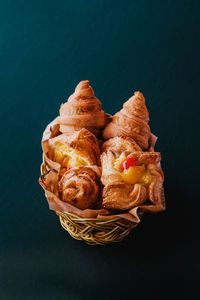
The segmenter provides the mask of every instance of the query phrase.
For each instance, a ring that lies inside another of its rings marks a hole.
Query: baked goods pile
[[[66,103],[62,104],[60,108],[60,115],[51,123],[47,127],[43,135],[42,144],[44,157],[48,172],[40,178],[40,183],[45,190],[51,209],[65,211],[71,211],[75,208],[84,212],[91,211],[104,215],[109,215],[132,212],[139,208],[142,211],[158,212],[165,209],[163,186],[164,177],[160,163],[162,154],[154,151],[155,138],[151,133],[149,125],[149,114],[145,104],[145,99],[142,93],[137,92],[127,101],[123,104],[123,108],[118,112],[112,118],[103,111],[101,103],[96,97],[89,81],[85,80],[80,82]]]

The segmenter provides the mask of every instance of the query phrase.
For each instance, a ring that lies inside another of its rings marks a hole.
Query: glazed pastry
[[[145,99],[142,93],[139,92],[139,91],[134,93],[134,94],[128,101],[123,104],[123,108],[118,112],[114,116],[112,122],[109,123],[104,130],[103,137],[106,139],[112,138],[116,136],[126,135],[134,139],[139,146],[144,150],[148,149],[150,136],[151,135],[150,128],[148,124],[149,120],[149,114],[145,104]]]
[[[115,137],[104,142],[102,146],[101,147],[101,151],[103,152],[109,149],[117,154],[121,154],[123,152],[127,152],[125,153],[129,154],[133,152],[142,151],[142,150],[138,144],[131,138],[127,136],[122,136],[118,137]]]
[[[149,172],[151,176],[151,181],[148,187],[148,198],[155,206],[160,207],[162,208],[163,204],[163,199],[162,195],[163,191],[163,187],[164,175],[160,167],[154,164],[149,164],[147,167],[147,172]]]
[[[93,207],[98,202],[99,196],[99,188],[100,168],[94,166],[89,167],[80,167],[74,168],[65,172],[61,179],[59,183],[59,195],[61,200],[69,203],[75,206],[80,209],[85,209]]]
[[[161,202],[161,196],[164,177],[161,169],[158,165],[161,159],[160,153],[156,152],[143,152],[137,149],[134,141],[132,139],[132,147],[136,147],[131,153],[131,139],[126,137],[116,137],[109,140],[102,146],[103,152],[101,156],[102,168],[102,173],[101,180],[104,186],[103,191],[103,207],[107,209],[112,209],[125,210],[130,209],[139,205],[144,204],[147,198],[156,206],[159,206]]]
[[[60,115],[58,118],[58,122],[60,125],[60,131],[68,135],[83,128],[87,129],[97,136],[99,136],[101,132],[102,128],[104,128],[106,124],[106,115],[102,108],[101,102],[96,98],[94,92],[92,88],[89,84],[89,80],[85,80],[80,82],[77,86],[74,93],[70,96],[67,102],[61,105],[60,110]]]
[[[47,156],[52,161],[58,163],[61,169],[61,176],[67,169],[81,166],[100,165],[100,152],[99,143],[96,137],[89,131],[85,129],[80,129],[82,130],[76,132],[70,136],[66,136],[64,133],[56,137],[49,140],[49,148]]]

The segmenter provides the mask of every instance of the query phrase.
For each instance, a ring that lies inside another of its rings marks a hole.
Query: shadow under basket
[[[88,244],[93,245],[104,245],[115,242],[119,242],[126,236],[130,233],[132,229],[139,225],[130,221],[126,219],[118,217],[115,217],[112,219],[85,218],[80,217],[72,213],[56,211],[56,213],[59,217],[61,225],[74,239],[84,241]],[[48,170],[43,158],[43,162],[41,166],[41,174],[44,175]]]

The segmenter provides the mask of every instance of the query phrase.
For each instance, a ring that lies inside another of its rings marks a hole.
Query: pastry
[[[148,124],[149,120],[149,114],[145,104],[145,99],[142,93],[141,94],[138,90],[130,99],[123,104],[123,108],[113,116],[113,120],[104,128],[103,135],[104,139],[108,139],[117,136],[125,135],[133,138],[136,142],[143,150],[147,150],[149,146],[149,141],[151,133],[150,128]]]
[[[103,127],[104,128],[106,124],[106,115],[102,108],[101,102],[96,98],[94,92],[92,88],[89,84],[89,80],[85,80],[80,82],[77,86],[74,93],[70,96],[67,102],[61,105],[60,110],[60,115],[58,118],[58,122],[60,125],[60,131],[68,135],[72,134],[74,131],[78,131],[82,128],[86,128],[98,137],[101,133]]]
[[[61,167],[61,176],[67,169],[82,166],[86,166],[95,165],[100,166],[100,152],[99,143],[97,139],[91,132],[86,129],[82,129],[79,131],[75,131],[72,135],[68,136],[64,134],[59,135],[56,137],[48,140],[49,146],[47,156],[50,160],[57,163],[59,167],[57,169],[58,171]]]
[[[85,209],[93,207],[98,201],[100,188],[99,189],[100,168],[96,166],[86,167],[81,166],[76,168],[71,169],[65,172],[61,179],[59,183],[59,195],[61,200],[69,203],[80,209]]]
[[[104,186],[102,195],[103,199],[103,207],[107,209],[127,210],[145,203],[148,198],[153,205],[158,206],[162,203],[161,195],[164,176],[159,164],[161,157],[160,153],[156,152],[145,152],[138,150],[134,140],[132,140],[132,147],[136,149],[131,152],[131,139],[126,137],[116,137],[106,142],[102,145],[103,152],[101,156],[102,172],[101,180]]]
[[[48,200],[50,209],[60,212],[72,214],[82,217],[107,217],[111,219],[119,216],[128,220],[138,223],[140,219],[140,212],[157,212],[165,209],[165,203],[163,187],[164,176],[160,165],[161,157],[160,152],[154,152],[156,137],[151,134],[149,124],[149,114],[145,104],[145,99],[142,93],[137,92],[127,101],[123,104],[123,108],[112,117],[105,114],[100,101],[96,98],[93,90],[87,80],[79,83],[67,102],[60,106],[60,115],[48,125],[43,135],[42,143],[44,162],[41,169],[43,174],[40,179],[40,183],[44,189]]]
[[[101,151],[103,152],[107,150],[107,149],[111,150],[116,153],[121,154],[119,153],[125,152],[128,154],[136,151],[142,151],[142,150],[138,144],[131,138],[127,136],[122,136],[118,137],[118,136],[104,142],[102,146],[101,147]]]

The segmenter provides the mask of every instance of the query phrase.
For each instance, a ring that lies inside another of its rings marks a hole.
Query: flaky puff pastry
[[[150,134],[151,136],[150,128],[148,124],[149,120],[149,114],[145,104],[145,99],[142,93],[141,94],[138,90],[128,101],[123,104],[123,108],[113,116],[113,120],[106,126],[103,133],[103,137],[106,139],[112,138],[116,136],[126,135],[134,139],[140,147],[144,150],[148,148],[149,144]]]
[[[147,152],[137,151],[137,149],[131,153],[127,151],[121,146],[124,142],[124,146],[129,143],[130,148],[130,140],[127,142],[127,137],[117,137],[109,140],[109,148],[106,144],[102,146],[103,152],[101,156],[102,172],[101,180],[104,186],[102,195],[103,199],[103,207],[107,209],[127,210],[144,204],[148,198],[152,204],[157,207],[157,211],[164,209],[162,198],[162,189],[164,177],[159,164],[161,157],[160,153],[156,152]],[[125,158],[132,157],[136,158],[136,165],[139,166],[141,165],[145,167],[145,171],[151,179],[147,185],[143,182],[139,181],[134,184],[126,183],[119,170],[115,168],[115,162],[120,156]],[[155,209],[148,209],[153,211]]]
[[[61,179],[59,183],[59,195],[61,200],[69,203],[80,209],[85,209],[94,207],[97,203],[99,199],[100,185],[100,176],[101,172],[99,167],[95,166],[89,167],[80,167],[74,168],[65,172]]]
[[[112,138],[103,143],[103,144],[101,147],[101,151],[104,152],[107,150],[110,150],[116,153],[116,155],[120,155],[124,151],[127,155],[133,152],[135,152],[142,151],[142,150],[138,144],[131,138],[127,136],[122,136],[118,137],[119,136]]]
[[[94,92],[92,88],[89,84],[89,80],[85,80],[80,82],[77,86],[74,93],[70,96],[67,102],[61,105],[60,110],[60,115],[58,118],[58,122],[60,125],[60,132],[67,134],[71,134],[75,131],[80,130],[82,127],[87,129],[97,136],[99,136],[101,132],[102,128],[104,128],[106,124],[106,115],[102,108],[101,102],[96,98]]]
[[[100,152],[99,143],[96,137],[89,131],[85,129],[82,129],[69,136],[62,134],[54,138],[48,140],[49,145],[47,157],[52,161],[58,163],[61,169],[61,176],[65,172],[67,168],[72,168],[74,167],[95,165],[100,166]]]

